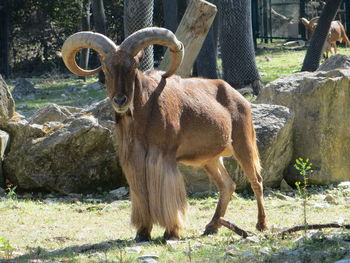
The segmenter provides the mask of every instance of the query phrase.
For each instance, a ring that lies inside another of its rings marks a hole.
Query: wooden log
[[[184,58],[181,65],[175,74],[179,75],[183,77],[187,77],[191,75],[193,65],[200,50],[217,12],[216,6],[204,0],[190,0],[184,15],[181,21],[175,34],[178,39],[184,44],[185,52]],[[159,65],[158,69],[163,70],[167,70],[170,64],[170,59],[171,59],[168,49],[164,56],[164,58]]]

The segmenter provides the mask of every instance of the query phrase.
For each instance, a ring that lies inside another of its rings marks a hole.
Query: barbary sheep
[[[328,58],[328,53],[335,54],[337,53],[337,46],[336,41],[343,42],[343,41],[349,46],[350,46],[350,42],[346,34],[344,27],[340,21],[336,20],[337,21],[332,21],[330,27],[323,49],[324,58]],[[319,17],[315,17],[310,20],[310,21],[305,18],[301,18],[300,20],[303,24],[305,27],[307,35],[307,39],[310,40],[315,29],[318,23],[318,21]]]
[[[106,79],[106,90],[115,113],[118,152],[120,163],[130,188],[132,207],[132,224],[137,228],[136,241],[150,240],[152,225],[157,224],[165,228],[164,239],[178,239],[183,223],[187,206],[184,182],[176,163],[203,167],[216,185],[220,195],[214,216],[205,228],[204,234],[216,233],[220,227],[219,218],[224,216],[231,196],[235,190],[235,184],[228,174],[222,162],[222,157],[234,156],[242,168],[251,185],[257,199],[258,213],[257,229],[261,231],[267,229],[263,197],[263,187],[259,157],[249,102],[228,84],[224,81],[199,78],[182,78],[173,74],[182,62],[184,48],[171,31],[163,28],[152,27],[140,30],[129,36],[118,46],[111,40],[102,34],[90,32],[79,32],[69,37],[65,42],[62,49],[63,60],[70,71],[81,76],[91,75],[103,69]],[[166,73],[155,70],[142,72],[137,68],[142,57],[144,47],[157,43],[169,48],[172,55],[172,64]],[[84,48],[91,48],[99,53],[102,66],[92,70],[81,69],[76,63],[75,58],[77,52]]]

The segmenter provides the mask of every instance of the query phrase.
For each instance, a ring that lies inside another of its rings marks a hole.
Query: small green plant
[[[192,250],[190,240],[188,243],[188,253],[187,256],[188,254],[189,263],[192,263]]]
[[[3,254],[4,254],[5,258],[8,259],[11,257],[14,250],[14,248],[13,248],[8,240],[4,238],[0,237],[0,253]]]
[[[17,187],[18,186],[12,186],[14,187],[9,187],[5,190],[7,190],[7,195],[6,193],[7,198],[14,200],[17,200],[17,195],[15,191]]]
[[[307,201],[309,197],[307,189],[308,185],[308,179],[311,175],[313,172],[312,167],[312,163],[308,161],[310,160],[308,159],[299,158],[295,160],[294,168],[295,167],[303,178],[303,182],[302,186],[300,181],[299,181],[295,183],[296,186],[299,194],[303,200],[303,216],[305,229],[304,230],[304,237],[306,237],[307,230],[308,226],[307,219],[307,212],[306,208],[307,204]]]

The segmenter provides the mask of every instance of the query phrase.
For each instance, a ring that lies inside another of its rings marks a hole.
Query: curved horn
[[[183,45],[170,30],[164,28],[154,27],[147,27],[149,28],[142,29],[132,34],[123,41],[119,47],[123,50],[134,56],[136,56],[139,51],[148,46],[156,44],[161,45],[168,47],[172,55],[172,62],[170,67],[167,72],[163,74],[164,79],[165,78],[169,77],[175,73],[175,72],[181,64],[183,57],[184,53],[184,49]]]
[[[62,57],[65,64],[68,69],[73,73],[80,76],[85,76],[95,74],[101,70],[101,66],[95,69],[91,70],[85,70],[79,67],[75,60],[76,53],[82,49],[86,48],[90,48],[95,50],[100,56],[105,57],[115,51],[117,47],[113,41],[107,37],[101,34],[87,31],[82,31],[84,32],[79,32],[72,35],[65,41],[62,47]]]

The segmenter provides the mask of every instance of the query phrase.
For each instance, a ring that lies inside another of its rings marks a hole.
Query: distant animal
[[[336,42],[338,41],[341,42],[345,41],[345,43],[349,46],[350,46],[350,42],[346,34],[344,27],[340,21],[336,20],[331,22],[330,28],[323,48],[324,57],[327,58],[329,53],[334,54],[338,53],[337,52],[337,46]],[[301,21],[305,27],[307,35],[307,39],[310,40],[315,29],[317,25],[319,17],[314,17],[316,18],[312,18],[309,22],[306,18],[301,18]]]
[[[184,182],[176,163],[203,167],[216,185],[220,195],[214,216],[206,226],[204,234],[216,233],[220,227],[219,218],[224,216],[231,196],[235,189],[235,184],[228,174],[222,162],[222,157],[234,155],[251,184],[257,200],[258,212],[258,220],[256,228],[261,231],[267,229],[263,198],[263,185],[258,151],[256,143],[256,134],[253,126],[251,110],[249,102],[227,83],[222,80],[214,80],[199,78],[182,78],[173,74],[182,62],[184,48],[171,31],[163,28],[152,27],[140,30],[129,36],[118,47],[112,40],[101,34],[90,32],[79,32],[69,37],[65,42],[62,49],[63,60],[70,71],[81,76],[94,74],[102,69],[106,77],[106,89],[115,113],[118,149],[120,162],[130,188],[132,207],[131,222],[137,228],[136,241],[150,240],[153,225],[158,224],[165,228],[164,239],[178,239],[182,228],[187,206]],[[167,72],[153,70],[143,73],[137,68],[143,55],[143,49],[153,43],[169,47],[172,55],[172,64]],[[78,51],[84,48],[91,48],[99,53],[101,61],[101,67],[91,70],[83,70],[76,64],[75,57]]]

